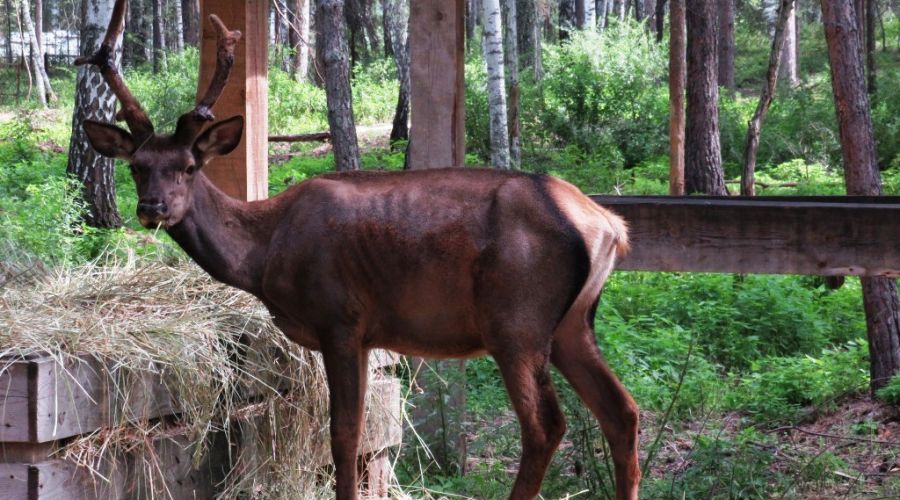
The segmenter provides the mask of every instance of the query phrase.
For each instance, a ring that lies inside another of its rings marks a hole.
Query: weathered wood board
[[[632,251],[616,265],[622,270],[775,274],[802,274],[826,276],[858,275],[863,276],[900,276],[900,197],[645,197],[591,196],[593,200],[624,217],[629,224]]]

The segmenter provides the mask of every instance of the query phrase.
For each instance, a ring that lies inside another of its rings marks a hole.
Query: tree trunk
[[[506,169],[510,168],[510,154],[508,130],[507,103],[504,85],[504,58],[502,24],[502,14],[500,6],[500,0],[483,0],[484,18],[483,50],[487,71],[488,99],[490,119],[491,166]]]
[[[878,168],[872,120],[866,91],[856,15],[851,0],[821,0],[821,5],[841,144],[847,194],[872,196],[881,194],[881,181]],[[894,376],[900,373],[900,304],[895,280],[888,278],[861,278],[864,308],[866,313],[870,360],[871,389],[875,390],[883,386]]]
[[[796,9],[791,9],[790,16],[787,21],[785,29],[785,40],[782,51],[782,63],[780,69],[780,73],[781,79],[791,87],[796,87],[799,83],[799,79],[797,61],[797,30]]]
[[[39,101],[43,107],[47,107],[48,101],[55,102],[57,98],[51,87],[50,81],[45,68],[43,59],[40,48],[38,45],[31,13],[25,0],[19,0],[18,5],[24,23],[25,35],[30,43],[31,51],[32,70]]]
[[[640,22],[644,18],[644,14],[642,0],[634,0],[633,6],[634,12],[634,17],[636,21]]]
[[[717,68],[717,45],[716,12],[717,0],[686,0],[687,51],[687,115],[685,137],[685,188],[687,193],[703,193],[711,195],[726,195],[724,176],[722,169],[719,136]]]
[[[390,136],[390,142],[392,146],[400,140],[409,141],[410,85],[410,54],[408,40],[408,32],[409,10],[408,0],[385,0],[388,7],[385,12],[390,26],[390,38],[394,51],[394,58],[397,68],[399,87],[398,99]]]
[[[325,85],[328,108],[328,117],[332,138],[336,168],[339,171],[358,170],[360,166],[358,145],[353,114],[348,47],[345,35],[345,19],[343,10],[344,6],[343,0],[317,0],[317,29],[323,32],[323,54]]]
[[[775,32],[770,52],[770,56],[766,79],[762,89],[757,107],[749,123],[744,153],[744,161],[740,191],[742,196],[755,196],[755,170],[761,127],[775,93],[781,57],[784,52],[783,47],[786,42],[787,26],[791,21],[794,10],[794,0],[781,0],[778,17],[775,27]]]
[[[200,28],[199,15],[199,0],[180,0],[181,4],[182,19],[183,41],[185,46],[195,47],[199,47]]]
[[[146,41],[148,37],[146,31],[144,21],[144,0],[133,0],[127,4],[128,11],[123,46],[123,64],[136,65],[147,62]],[[198,41],[199,39],[199,26],[198,28]]]
[[[655,9],[655,18],[656,40],[657,43],[661,43],[663,39],[664,35],[665,20],[665,10],[666,0],[656,0]]]
[[[472,43],[475,38],[475,29],[477,22],[477,14],[479,10],[479,6],[477,0],[466,0],[466,21],[465,25],[466,33],[466,49],[468,50],[472,45]]]
[[[866,57],[867,91],[870,95],[874,95],[877,89],[876,76],[876,61],[875,57],[876,47],[875,24],[877,11],[877,5],[875,0],[866,0],[866,26],[865,30],[866,46],[865,45]]]
[[[381,0],[382,14],[382,34],[384,50],[384,56],[390,58],[394,57],[394,51],[392,43],[390,20],[389,11],[390,7],[389,0]]]
[[[34,10],[34,20],[36,44],[38,52],[38,56],[46,63],[44,56],[44,47],[42,38],[44,26],[43,17],[43,0],[33,0]]]
[[[106,123],[114,122],[116,99],[94,65],[81,65],[78,70],[76,82],[75,103],[72,121],[72,131],[66,172],[81,181],[83,197],[88,210],[84,215],[85,222],[91,226],[101,228],[119,228],[122,222],[117,209],[114,178],[115,161],[100,155],[90,146],[82,125],[86,118]],[[99,49],[113,9],[114,0],[82,0],[81,53],[90,54]],[[121,39],[117,42],[115,60],[121,61]]]
[[[570,31],[577,26],[576,4],[582,0],[560,0],[559,4],[558,21],[558,36],[560,41],[568,39]]]
[[[735,33],[735,0],[719,0],[718,19],[719,38],[718,59],[718,85],[732,91],[735,90],[734,61],[735,53],[735,43],[734,39]]]
[[[685,138],[685,108],[684,101],[686,72],[685,68],[686,60],[686,50],[685,39],[686,35],[685,6],[685,0],[671,0],[670,9],[670,33],[669,78],[670,116],[669,131],[670,153],[670,194],[674,196],[680,196],[685,194],[684,156]]]
[[[7,42],[6,46],[7,64],[12,66],[13,62],[12,39],[12,20],[15,16],[13,12],[12,5],[10,0],[5,0],[6,22],[6,38]]]
[[[175,24],[175,36],[174,38],[176,51],[181,52],[184,48],[184,32],[182,3],[178,0],[174,0],[175,16],[174,20]]]
[[[151,0],[153,12],[153,72],[158,73],[162,70],[165,63],[165,46],[162,3],[163,0]]]
[[[301,82],[307,80],[309,71],[310,13],[310,0],[295,0],[294,9],[294,15],[291,32],[291,45],[294,49],[294,61],[292,66],[294,79]]]
[[[520,104],[519,100],[520,92],[518,60],[518,48],[516,0],[503,0],[505,7],[505,21],[504,32],[505,43],[503,48],[505,69],[508,92],[508,107],[507,111],[509,140],[509,168],[518,169],[521,161],[520,118]]]

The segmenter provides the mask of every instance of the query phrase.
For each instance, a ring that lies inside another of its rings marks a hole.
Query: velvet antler
[[[193,142],[202,130],[205,123],[215,120],[212,108],[222,93],[228,80],[235,59],[234,50],[243,33],[237,30],[230,31],[217,15],[211,14],[209,19],[217,34],[217,53],[216,68],[208,88],[193,110],[181,115],[178,121],[175,134],[176,140],[183,144],[189,144]]]
[[[140,145],[154,134],[154,127],[148,116],[126,85],[120,75],[115,63],[115,49],[116,43],[124,30],[124,21],[126,6],[126,0],[116,0],[105,37],[100,47],[93,55],[80,57],[75,60],[75,65],[93,64],[98,68],[103,78],[120,102],[122,107],[115,117],[118,121],[124,120]]]

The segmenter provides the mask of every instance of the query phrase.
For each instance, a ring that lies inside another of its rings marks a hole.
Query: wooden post
[[[410,3],[409,37],[411,64],[411,121],[409,151],[409,169],[464,167],[465,149],[464,104],[465,0],[417,0]],[[465,413],[465,361],[430,361],[415,357],[411,362],[412,368],[417,374],[416,383],[422,394],[413,398],[411,416],[417,432],[425,441],[438,464],[446,471],[455,467],[464,468],[465,444],[462,425]]]
[[[214,183],[232,197],[244,200],[257,200],[266,198],[268,191],[267,139],[268,135],[267,104],[267,36],[268,2],[264,0],[201,0],[201,19],[202,27],[200,72],[198,87],[204,92],[214,72],[216,57],[216,35],[208,19],[209,14],[217,14],[229,29],[242,31],[243,36],[236,48],[235,59],[229,82],[213,111],[219,120],[238,115],[245,116],[244,137],[236,150],[227,156],[215,159],[203,168]]]
[[[411,63],[411,120],[409,162],[410,168],[437,168],[464,165],[465,147],[464,107],[465,0],[418,0],[410,3],[409,39]]]

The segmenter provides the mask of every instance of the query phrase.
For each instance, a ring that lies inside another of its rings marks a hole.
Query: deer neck
[[[273,201],[243,202],[230,197],[220,190],[201,172],[196,176],[191,205],[182,221],[168,230],[173,239],[183,248],[188,255],[213,277],[219,281],[257,295],[260,293],[266,255],[277,218],[271,209]]]

